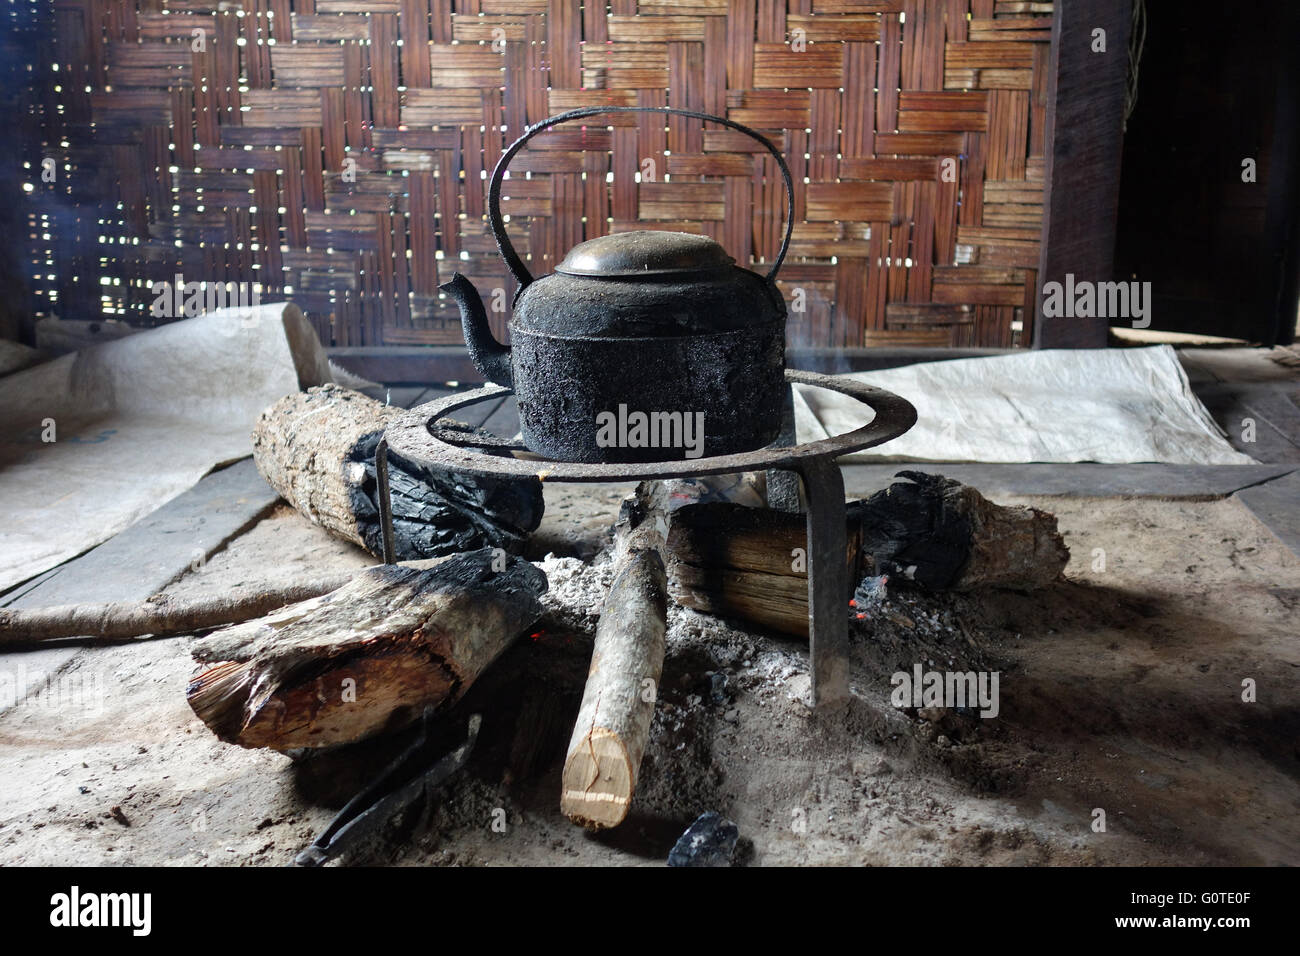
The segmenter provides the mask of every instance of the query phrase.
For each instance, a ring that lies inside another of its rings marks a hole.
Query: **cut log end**
[[[602,609],[584,694],[568,749],[562,778],[561,809],[574,823],[597,829],[616,826],[627,817],[635,790],[639,768],[647,746],[665,651],[667,586],[663,555],[664,514],[656,502],[663,489],[658,483],[643,483],[623,510],[616,553],[618,569]]]
[[[611,828],[621,823],[628,814],[635,785],[636,769],[620,734],[603,728],[595,728],[585,739],[582,746],[569,755],[563,771],[561,811],[574,822],[595,829]]]
[[[259,696],[254,692],[237,710],[227,704],[248,690],[256,668],[252,662],[224,662],[198,675],[191,685],[190,703],[196,715],[211,727],[221,739],[250,748],[268,747],[280,751],[335,746],[382,733],[389,728],[405,726],[419,717],[420,707],[412,702],[452,700],[456,695],[456,680],[437,657],[412,647],[409,651],[393,640],[385,650],[372,645],[363,654],[332,663],[310,682],[277,688],[275,695]]]
[[[495,571],[497,556],[487,549],[452,558],[425,570],[396,566],[371,567],[337,591],[213,634],[193,651],[204,666],[187,687],[187,698],[196,715],[222,740],[248,747],[266,747],[282,751],[333,746],[366,738],[409,724],[427,708],[453,704],[473,682],[542,611],[538,597],[547,588],[544,574],[519,558],[510,558],[503,570]]]

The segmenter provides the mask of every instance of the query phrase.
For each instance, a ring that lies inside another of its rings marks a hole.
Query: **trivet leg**
[[[848,587],[846,563],[847,539],[844,485],[841,472],[833,459],[817,458],[800,463],[799,468],[807,500],[807,532],[810,648],[813,706],[819,709],[830,708],[849,699],[848,620]]]
[[[790,513],[798,513],[801,509],[798,480],[796,473],[783,469],[768,469],[766,473],[766,495],[768,507],[774,510]],[[793,402],[793,386],[787,382],[785,388],[781,430],[772,446],[777,447],[790,447],[797,444]]]
[[[387,462],[388,447],[385,439],[381,439],[376,447],[375,457],[378,507],[381,526],[383,559],[385,564],[396,564],[391,498]]]

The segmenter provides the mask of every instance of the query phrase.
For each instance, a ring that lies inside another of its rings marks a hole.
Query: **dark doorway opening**
[[[1227,5],[1198,0],[1147,0],[1147,33],[1137,79],[1137,100],[1125,134],[1115,266],[1117,278],[1152,282],[1152,328],[1238,338],[1270,346],[1294,341],[1300,292],[1300,261],[1297,256],[1300,192],[1297,187],[1297,127],[1300,122],[1300,68],[1292,50],[1300,27],[1300,6],[1288,0]],[[1254,160],[1254,183],[1243,179],[1245,161]]]

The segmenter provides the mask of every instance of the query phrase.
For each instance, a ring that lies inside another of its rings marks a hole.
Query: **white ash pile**
[[[546,576],[550,588],[541,598],[544,611],[544,623],[554,628],[593,635],[607,591],[613,578],[613,566],[605,554],[598,556],[596,562],[590,563],[571,557],[559,557],[549,552],[544,559],[534,563]]]

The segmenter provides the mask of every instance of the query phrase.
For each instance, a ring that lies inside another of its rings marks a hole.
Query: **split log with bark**
[[[616,571],[599,619],[588,678],[562,774],[561,810],[576,823],[596,829],[617,826],[628,815],[646,747],[665,654],[667,585],[663,554],[666,520],[662,498],[665,490],[658,482],[639,485],[637,494],[623,504],[616,543]]]
[[[204,666],[187,687],[187,699],[194,712],[220,739],[247,747],[266,747],[280,751],[339,745],[400,728],[419,718],[426,706],[446,707],[460,698],[479,675],[543,612],[539,596],[547,590],[545,575],[530,563],[484,548],[421,570],[386,564],[368,569],[338,590],[218,632],[196,646],[192,653]]]
[[[848,547],[844,558],[852,585],[868,575],[889,575],[891,586],[911,584],[929,590],[969,591],[989,587],[1028,590],[1046,586],[1058,579],[1070,557],[1052,514],[1034,508],[998,505],[987,500],[975,489],[939,475],[904,470],[889,488],[846,506]],[[679,604],[712,614],[748,621],[782,633],[807,637],[807,543],[803,516],[722,503],[685,506],[672,513],[667,540],[671,594]]]
[[[253,429],[254,460],[266,481],[301,513],[330,532],[382,556],[382,533],[378,509],[375,451],[385,428],[404,412],[356,392],[330,384],[287,396],[264,411]],[[516,554],[543,517],[542,484],[535,478],[503,479],[471,476],[418,465],[392,452],[388,457],[396,556],[399,561],[463,552],[481,547],[499,547]],[[483,435],[481,430],[445,422],[443,426]]]

